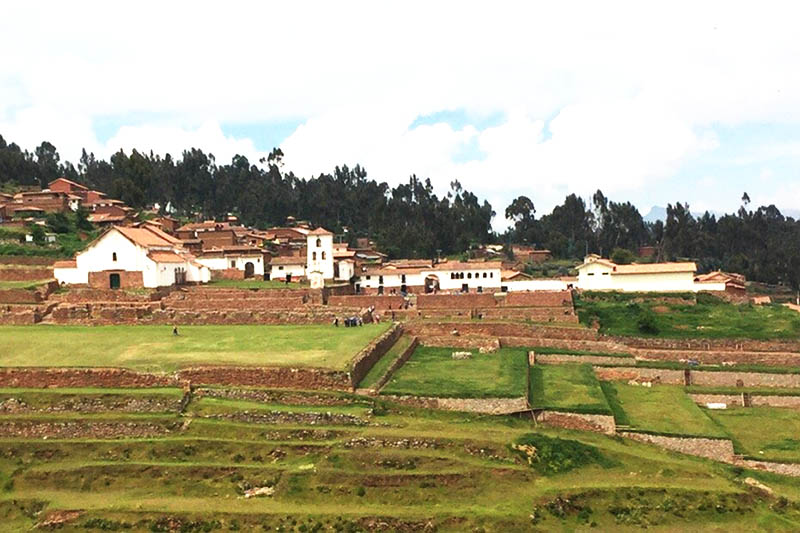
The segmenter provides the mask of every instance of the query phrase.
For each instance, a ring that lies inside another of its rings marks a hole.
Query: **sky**
[[[0,135],[30,151],[45,139],[55,145],[64,159],[77,163],[83,148],[105,158],[122,148],[173,154],[195,147],[214,154],[221,163],[240,153],[255,163],[278,145],[285,154],[283,169],[308,178],[339,166],[361,164],[372,178],[395,185],[414,175],[430,178],[438,193],[445,193],[453,180],[490,202],[497,213],[494,228],[505,227],[504,209],[518,194],[530,196],[542,216],[571,192],[588,199],[598,188],[614,201],[632,201],[645,215],[653,205],[688,201],[692,210],[735,211],[745,190],[756,205],[773,204],[784,210],[800,209],[800,5],[796,2],[568,2],[461,2],[448,2],[178,2],[14,2],[4,6],[0,24]]]

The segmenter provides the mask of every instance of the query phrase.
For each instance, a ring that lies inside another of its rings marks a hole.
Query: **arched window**
[[[324,260],[326,259],[326,253],[327,252],[323,251],[321,253],[321,259]]]
[[[317,253],[315,251],[313,252],[312,253],[312,260],[315,261],[316,261],[317,257]]]
[[[112,254],[112,261],[116,262],[117,260],[117,254],[118,253],[114,252]]]
[[[322,239],[318,238],[316,240],[316,247],[321,247],[321,240]]]

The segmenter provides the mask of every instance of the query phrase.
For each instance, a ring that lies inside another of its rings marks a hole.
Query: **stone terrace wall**
[[[631,347],[645,350],[649,349],[660,350],[684,350],[701,352],[716,351],[751,351],[756,352],[760,351],[775,352],[800,352],[800,341],[788,341],[776,340],[768,341],[737,339],[681,339],[630,337],[609,337],[609,339]]]
[[[20,367],[0,369],[0,386],[5,387],[38,388],[67,388],[77,387],[126,388],[177,386],[183,385],[180,381],[171,376],[156,374],[140,373],[124,369],[112,368],[49,368]]]
[[[466,294],[421,294],[417,296],[417,307],[420,309],[441,308],[452,309],[468,309],[492,307],[496,306],[496,299],[493,294],[472,293]]]
[[[631,348],[630,352],[640,358],[646,360],[681,361],[692,359],[704,364],[720,364],[726,362],[732,362],[742,364],[760,364],[772,366],[800,366],[800,353],[795,353],[771,351],[756,352],[752,351],[704,351],[635,349]]]
[[[507,293],[502,305],[507,306],[530,307],[565,307],[572,308],[572,295],[571,291],[535,291],[531,292],[511,292]]]
[[[636,361],[632,358],[605,356],[583,355],[555,354],[542,354],[534,352],[534,362],[537,364],[555,364],[586,363],[600,365],[623,365],[631,364]]]
[[[501,344],[499,339],[495,337],[479,336],[426,336],[424,341],[420,341],[424,346],[433,347],[461,348],[468,349],[482,349],[495,350],[500,348]]]
[[[13,305],[0,305],[0,325],[32,325],[41,321],[41,311],[38,306],[32,305],[17,304]]]
[[[403,327],[396,322],[392,327],[361,350],[354,360],[350,371],[351,385],[354,390],[359,383],[363,379],[372,367],[397,341],[403,333]]]
[[[680,453],[703,457],[723,462],[732,462],[734,455],[733,443],[729,440],[722,439],[675,437],[633,432],[619,432],[620,435],[631,439],[656,445],[666,449],[672,450]]]
[[[615,381],[622,380],[627,381],[632,379],[641,378],[655,379],[659,377],[662,384],[685,385],[684,370],[660,369],[633,367],[612,367],[594,366],[594,371],[598,379],[606,381]]]
[[[406,304],[406,300],[403,296],[383,295],[370,296],[352,295],[333,295],[328,297],[327,304],[333,306],[342,306],[354,308],[364,308],[372,306],[377,310],[399,310],[404,308]]]
[[[0,281],[33,281],[44,280],[53,278],[53,270],[49,268],[0,268]]]
[[[536,421],[555,427],[578,430],[599,432],[607,434],[615,434],[616,428],[614,417],[609,415],[587,414],[543,410],[534,412]]]
[[[691,382],[693,385],[714,386],[736,386],[741,381],[742,386],[751,387],[763,386],[766,387],[800,387],[800,374],[778,374],[747,372],[723,371],[699,371],[691,370]]]
[[[531,348],[542,347],[548,347],[559,348],[567,350],[576,350],[591,351],[607,353],[630,353],[629,349],[620,346],[602,341],[572,340],[566,339],[557,339],[542,337],[505,337],[500,337],[501,344],[505,347],[527,347]]]
[[[425,336],[435,336],[448,335],[455,329],[462,335],[477,335],[499,337],[520,337],[577,340],[600,340],[595,330],[584,328],[562,327],[519,323],[493,322],[412,322],[406,326],[407,330],[413,334],[418,336],[424,341]]]
[[[257,311],[265,309],[288,309],[301,307],[305,305],[304,297],[299,296],[295,297],[282,297],[274,298],[264,297],[260,298],[238,299],[231,298],[229,299],[201,300],[197,301],[193,300],[169,299],[164,302],[164,308],[174,310],[207,311],[237,310],[242,311]]]
[[[0,290],[0,304],[33,303],[38,303],[43,301],[43,297],[38,291],[26,289],[6,289],[4,290]]]
[[[788,408],[800,409],[800,396],[764,395],[750,395],[750,406],[762,406]],[[690,394],[690,396],[695,403],[702,405],[709,403],[724,403],[730,406],[743,407],[742,394]]]
[[[497,415],[517,413],[529,410],[526,397],[510,398],[497,398],[475,399],[422,397],[416,396],[401,396],[387,395],[381,397],[399,404],[413,407],[468,412]]]
[[[245,279],[245,271],[234,268],[229,268],[222,270],[215,270],[211,271],[211,275],[212,279],[241,280]]]
[[[0,256],[0,264],[34,265],[44,265],[49,266],[53,265],[56,259],[51,257],[33,256]]]
[[[49,299],[56,302],[75,303],[112,302],[150,302],[159,301],[170,293],[171,288],[160,289],[156,290],[142,290],[132,291],[105,289],[84,288],[70,288],[69,290],[54,294]]]
[[[275,388],[306,389],[318,389],[347,391],[351,390],[351,382],[349,374],[345,372],[324,369],[306,368],[272,367],[240,367],[211,366],[184,369],[178,372],[178,377],[193,384],[210,385],[214,384],[223,385],[251,386]]]
[[[548,322],[577,324],[579,320],[578,316],[574,314],[570,308],[536,308],[514,307],[483,308],[479,312],[484,319],[492,319],[513,320],[539,322]]]
[[[408,361],[415,351],[419,344],[418,338],[414,337],[408,346],[389,367],[386,372],[375,385],[373,389],[377,391],[381,389],[390,379],[394,373]]]

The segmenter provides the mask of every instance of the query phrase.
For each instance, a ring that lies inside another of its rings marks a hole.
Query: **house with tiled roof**
[[[582,290],[596,290],[630,292],[696,292],[695,275],[697,268],[695,262],[677,262],[633,264],[618,264],[594,254],[590,254],[584,258],[584,263],[578,266],[578,288]]]
[[[76,255],[73,261],[57,263],[54,267],[54,276],[60,283],[68,285],[86,285],[96,288],[151,288],[192,283],[204,283],[210,281],[210,270],[199,262],[195,256],[187,251],[179,240],[150,225],[138,227],[111,226],[84,250]]]
[[[356,286],[356,292],[379,294],[417,293],[443,291],[456,292],[495,292],[501,290],[502,276],[502,264],[497,261],[478,261],[472,262],[419,260],[393,260],[380,266],[364,267],[358,275]]]

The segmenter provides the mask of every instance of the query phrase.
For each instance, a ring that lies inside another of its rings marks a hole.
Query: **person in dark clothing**
[[[178,328],[179,327],[175,326],[173,328],[173,334],[174,336],[178,336],[179,334]]]

